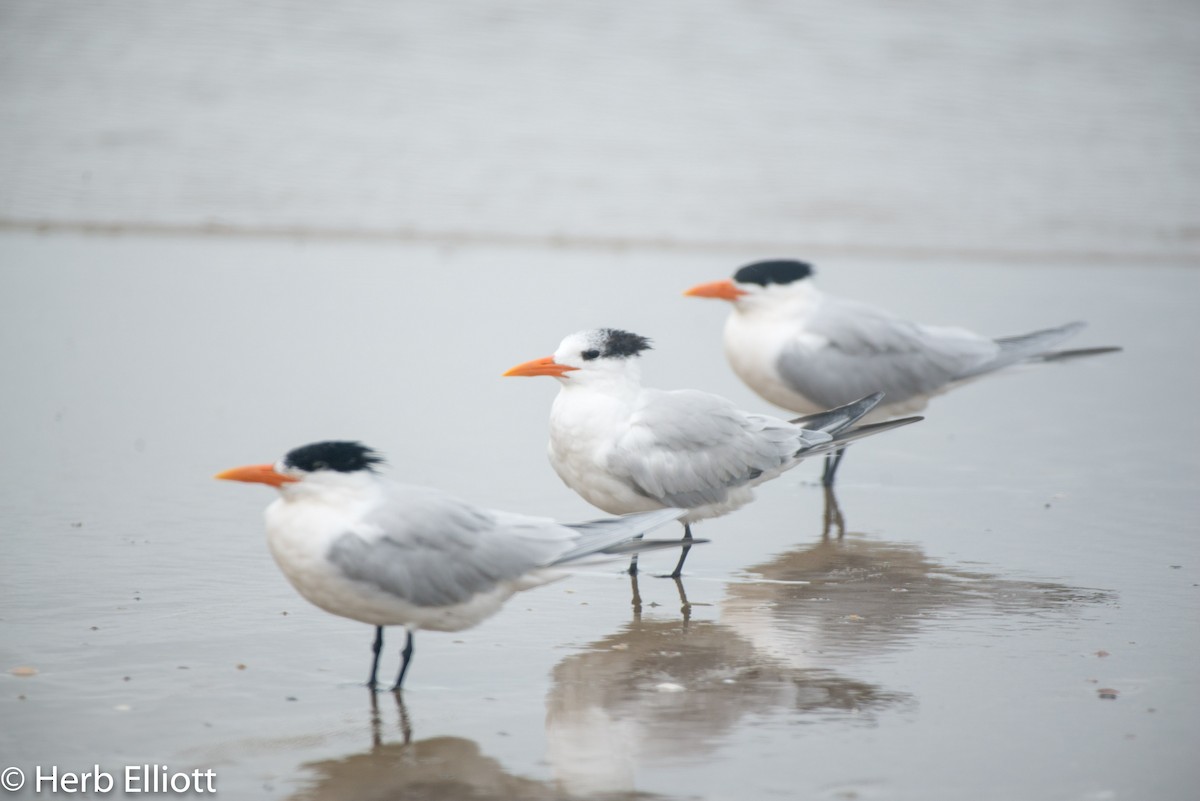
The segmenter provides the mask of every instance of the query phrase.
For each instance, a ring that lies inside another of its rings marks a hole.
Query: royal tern
[[[560,524],[552,520],[480,508],[436,490],[388,482],[376,472],[382,455],[358,442],[326,441],[295,448],[274,464],[253,465],[224,471],[215,478],[265,484],[277,488],[281,494],[265,511],[269,550],[283,573],[301,595],[324,611],[376,626],[369,686],[375,688],[384,626],[403,625],[407,634],[400,671],[393,690],[399,690],[412,659],[414,630],[457,631],[474,626],[497,611],[512,594],[561,578],[565,567],[603,558],[680,545],[679,540],[653,541],[635,538],[684,514],[683,509],[669,509],[577,524]]]
[[[876,307],[822,293],[813,285],[811,265],[799,261],[777,260],[752,263],[739,269],[732,278],[701,284],[686,291],[684,295],[726,300],[734,305],[724,328],[725,354],[734,371],[753,390],[770,403],[801,414],[843,404],[868,392],[883,391],[886,399],[865,418],[871,421],[922,411],[931,397],[970,380],[1021,362],[1058,360],[1121,350],[1109,347],[1054,352],[1053,348],[1086,326],[1081,321],[1022,335],[993,339],[961,328],[924,325],[906,321]],[[824,483],[831,486],[841,454],[827,456]]]
[[[695,390],[662,391],[641,386],[639,355],[651,346],[647,338],[614,328],[582,331],[566,337],[553,355],[511,367],[504,376],[553,376],[561,385],[550,414],[549,461],[562,480],[591,504],[614,515],[670,507],[686,508],[684,542],[691,538],[690,523],[734,510],[753,499],[752,488],[785,472],[809,456],[838,449],[853,440],[920,419],[912,418],[872,427],[850,427],[880,401],[880,393],[793,422],[740,410],[725,398]],[[688,553],[686,546],[671,577],[678,577]]]

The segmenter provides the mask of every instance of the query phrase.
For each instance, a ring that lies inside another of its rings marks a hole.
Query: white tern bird
[[[793,259],[755,262],[739,269],[732,278],[698,285],[684,292],[686,296],[723,299],[734,305],[724,328],[725,354],[735,373],[757,394],[779,407],[804,414],[845,403],[868,392],[882,391],[886,398],[865,419],[872,421],[922,411],[930,398],[970,380],[1021,362],[1058,360],[1121,350],[1112,346],[1055,352],[1054,347],[1086,326],[1081,321],[1022,335],[993,339],[961,328],[924,325],[906,321],[876,307],[822,293],[813,283],[811,265]],[[842,452],[828,455],[823,483],[831,486]]]
[[[752,488],[785,472],[809,456],[835,450],[856,439],[921,419],[912,418],[859,428],[850,427],[878,403],[883,395],[876,393],[831,410],[789,422],[769,416],[744,412],[722,397],[695,390],[662,391],[641,386],[639,355],[651,346],[647,338],[614,328],[581,331],[565,338],[553,355],[511,367],[504,376],[553,376],[561,385],[550,414],[549,461],[565,484],[606,513],[621,514],[670,507],[686,508],[684,542],[691,538],[691,523],[735,510],[753,498]],[[688,553],[686,546],[671,577],[678,577]]]
[[[560,524],[552,520],[480,508],[436,490],[387,482],[376,471],[383,457],[358,442],[326,441],[295,448],[274,464],[253,465],[224,471],[215,478],[275,486],[281,494],[265,511],[269,550],[283,573],[301,595],[324,611],[376,626],[369,686],[375,688],[385,625],[404,625],[407,634],[401,667],[393,691],[400,689],[412,658],[414,630],[456,631],[471,627],[497,612],[510,595],[560,578],[569,566],[650,549],[681,546],[678,540],[656,541],[639,539],[644,533],[685,514],[680,508],[576,524]]]

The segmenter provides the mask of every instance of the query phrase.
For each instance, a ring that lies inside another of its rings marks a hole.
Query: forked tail
[[[1057,361],[1120,351],[1121,347],[1101,347],[1056,351],[1052,349],[1084,328],[1087,323],[1076,321],[1059,327],[1041,330],[1022,335],[999,338],[994,341],[1001,348],[994,359],[956,376],[956,380],[970,378],[1022,362],[1038,361],[1042,362]]]

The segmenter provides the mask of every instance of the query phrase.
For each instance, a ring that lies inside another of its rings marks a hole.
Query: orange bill
[[[554,361],[552,355],[519,364],[502,374],[506,377],[527,376],[540,376],[544,375],[558,377],[562,376],[566,373],[580,368],[560,364]]]
[[[730,279],[723,279],[698,285],[691,288],[683,294],[687,296],[721,299],[729,301],[737,300],[741,296],[747,294],[744,290],[738,289]]]
[[[227,470],[215,475],[214,478],[252,483],[261,483],[276,487],[295,482],[299,480],[278,473],[272,464],[262,464],[239,467]]]

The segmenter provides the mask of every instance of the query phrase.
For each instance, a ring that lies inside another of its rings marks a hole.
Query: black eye
[[[594,360],[600,356],[600,351],[595,349],[590,349],[585,351],[581,354],[583,359],[586,361]]]

